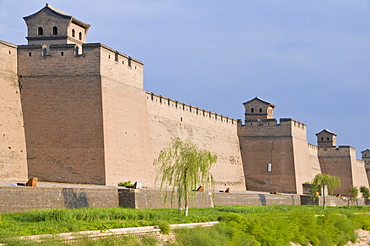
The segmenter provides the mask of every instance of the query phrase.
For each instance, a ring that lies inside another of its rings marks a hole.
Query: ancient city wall
[[[353,181],[352,176],[353,178],[351,163],[350,146],[343,146],[345,147],[338,148],[334,147],[330,148],[324,147],[319,149],[319,159],[322,172],[339,177],[340,177],[341,181],[341,187],[335,190],[336,193],[347,194],[348,188],[352,185]]]
[[[100,48],[88,47],[83,50],[84,55],[76,55],[74,45],[59,45],[55,47],[51,46],[49,55],[44,56],[41,49],[34,46],[20,46],[18,50],[18,58],[23,110],[28,156],[28,167],[30,176],[35,176],[42,180],[48,181],[105,184],[104,151],[103,132],[101,80],[98,69],[100,62],[99,58]]]
[[[365,162],[365,169],[369,183],[369,187],[370,185],[370,162]]]
[[[356,166],[355,164],[357,171],[357,177],[355,177],[354,182],[354,186],[358,187],[359,189],[362,185],[363,186],[369,187],[369,182],[367,174],[366,175],[365,162],[361,160],[356,159]]]
[[[120,182],[129,180],[133,182],[140,181],[144,187],[150,187],[154,186],[155,173],[153,166],[152,146],[151,141],[149,125],[149,118],[145,92],[140,89],[110,78],[102,77],[103,108],[105,159],[106,181],[106,185],[116,185]]]
[[[50,46],[45,55],[41,45],[22,45],[18,46],[18,55],[19,65],[18,74],[22,76],[61,76],[68,75],[72,76],[85,75],[100,75],[99,65],[100,67],[100,49],[99,45],[91,44],[87,44],[83,45],[82,55],[77,55],[76,51],[77,45],[73,44],[56,44]]]
[[[318,159],[316,163],[312,158],[311,159],[309,145],[307,141],[306,130],[306,125],[300,122],[291,119],[292,129],[293,143],[294,159],[296,180],[297,194],[303,194],[303,184],[306,183],[311,182],[317,170],[320,172],[319,168],[319,164]]]
[[[318,174],[321,173],[321,170],[318,155],[318,148],[317,146],[312,144],[308,144],[308,148],[310,161],[311,173],[312,180],[309,181],[312,182],[314,177]]]
[[[101,66],[100,71],[102,76],[109,77],[109,78],[134,87],[139,89],[143,89],[143,63],[124,54],[99,43],[101,48],[100,50],[101,62]],[[86,43],[85,45],[82,47],[86,47]]]
[[[216,182],[216,189],[245,189],[245,182],[243,176],[243,170],[240,152],[239,142],[237,136],[237,120],[221,115],[186,104],[148,92],[146,96],[148,106],[152,146],[153,146],[153,155],[155,159],[161,150],[168,147],[174,137],[178,137],[183,140],[190,140],[201,148],[203,148],[218,154],[218,162],[213,166],[211,170]]]
[[[20,92],[18,83],[17,68],[17,46],[0,40],[0,139],[0,179],[5,180],[9,179],[20,180],[27,178],[27,171],[26,148],[24,133],[22,110],[20,98]]]
[[[307,183],[312,181],[314,177],[312,172],[312,168],[314,168],[312,165],[308,147],[308,143],[307,140],[295,137],[293,137],[293,143],[294,159],[295,169],[296,181],[297,193],[299,194],[303,194],[303,183]]]
[[[276,119],[269,119],[267,120],[247,120],[244,125],[239,125],[238,132],[239,140],[241,144],[241,149],[247,186],[247,190],[252,190],[273,191],[277,190],[281,192],[298,193],[303,194],[303,183],[311,181],[312,177],[312,169],[317,169],[317,163],[311,159],[306,138],[306,125],[291,119],[280,119],[279,125]]]
[[[334,191],[338,193],[347,194],[349,186],[360,186],[364,185],[368,187],[369,183],[366,180],[364,167],[362,163],[358,163],[356,159],[356,154],[354,148],[349,146],[340,146],[338,147],[325,147],[319,148],[319,159],[322,172],[332,175],[337,176],[341,178],[341,187]]]
[[[143,90],[143,63],[128,56],[103,45],[100,45],[101,65],[100,69],[102,77],[102,95],[105,156],[106,185],[116,185],[120,182],[129,180],[133,182],[139,181],[146,187],[153,187],[155,175],[153,164],[152,148],[150,135],[148,109],[146,99],[146,94]]]

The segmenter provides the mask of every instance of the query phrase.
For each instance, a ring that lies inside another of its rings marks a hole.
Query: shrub
[[[171,230],[168,222],[164,221],[160,221],[159,223],[158,221],[158,227],[161,229],[161,233],[164,234],[169,234],[169,233]]]
[[[369,188],[366,187],[366,186],[362,186],[360,187],[360,191],[362,194],[363,198],[368,199],[370,196],[370,192]]]
[[[130,187],[133,187],[133,185],[130,180],[129,181],[121,182],[117,185],[119,186]]]

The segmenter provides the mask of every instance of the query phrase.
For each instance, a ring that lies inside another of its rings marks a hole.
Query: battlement
[[[22,45],[18,46],[18,54],[20,67],[19,74],[23,76],[39,76],[92,75],[100,75],[110,79],[118,81],[142,89],[143,87],[143,64],[141,61],[134,59],[127,55],[117,51],[99,43],[82,44],[82,49],[77,44],[52,44],[48,47],[41,45]]]
[[[319,152],[319,156],[332,157],[348,157],[352,156],[355,157],[356,155],[356,150],[354,147],[348,146],[337,146],[339,147],[334,146],[332,147],[320,147],[318,148]]]
[[[246,120],[244,125],[247,126],[269,126],[288,125],[292,125],[297,128],[305,129],[306,127],[306,125],[305,124],[290,118],[281,118],[279,123],[278,123],[276,118],[272,118],[274,119],[265,119],[259,120],[261,119]],[[240,120],[240,125],[242,125],[242,123]]]
[[[0,40],[0,58],[1,56],[0,63],[0,73],[5,74],[7,74],[13,76],[17,71],[17,45],[16,45],[3,41]]]
[[[113,59],[118,62],[120,60],[120,64],[124,64],[128,66],[136,65],[136,66],[140,65],[144,65],[142,62],[127,55],[123,53],[113,49],[103,44],[99,43],[87,43],[82,45],[82,49],[80,50],[78,45],[74,44],[51,44],[48,48],[43,45],[14,45],[0,40],[0,44],[9,46],[10,47],[17,48],[21,51],[27,50],[36,52],[34,56],[32,52],[29,56],[33,58],[42,56],[43,57],[53,56],[58,57],[65,55],[61,53],[56,53],[54,52],[63,49],[74,51],[71,56],[85,56],[89,54],[89,50],[96,48],[101,48],[105,50],[108,54],[107,59]]]
[[[198,115],[199,117],[208,118],[217,121],[232,125],[237,125],[238,120],[213,112],[203,109],[184,103],[180,102],[176,100],[153,93],[146,91],[146,96],[147,100],[150,100],[157,103],[171,107],[175,109],[190,113],[194,115]]]
[[[297,136],[295,137],[306,139],[306,126],[305,124],[290,118],[281,118],[278,122],[276,118],[272,119],[260,119],[246,120],[244,126],[240,120],[238,127],[239,133],[245,136],[267,136],[271,137],[282,136]]]
[[[308,143],[308,148],[316,151],[318,150],[318,147],[315,145]]]

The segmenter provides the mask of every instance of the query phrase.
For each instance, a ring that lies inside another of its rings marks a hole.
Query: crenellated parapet
[[[295,137],[306,139],[306,126],[305,124],[290,118],[281,118],[278,123],[277,119],[267,119],[259,120],[261,119],[251,120],[246,120],[244,126],[240,120],[238,127],[238,131],[241,136],[266,136],[270,137],[289,136],[297,136]]]
[[[219,114],[187,104],[179,101],[150,92],[146,92],[146,99],[158,104],[169,107],[189,113],[193,115],[197,115],[197,116],[224,123],[232,125],[237,125],[238,120]]]
[[[75,44],[52,44],[48,47],[41,45],[22,45],[18,46],[19,70],[19,75],[24,76],[70,76],[91,75],[102,76],[142,89],[143,87],[143,63],[109,47],[99,43],[82,44],[82,48]]]
[[[332,147],[319,147],[319,156],[324,157],[343,157],[356,156],[356,150],[354,147],[348,146],[337,146],[339,147],[334,146]]]
[[[313,150],[316,151],[318,150],[318,147],[315,145],[308,143],[308,148]]]

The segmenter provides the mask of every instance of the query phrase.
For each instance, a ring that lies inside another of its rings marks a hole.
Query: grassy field
[[[72,232],[88,230],[105,230],[115,228],[184,223],[213,221],[218,220],[219,224],[211,228],[181,229],[175,231],[177,240],[173,245],[289,245],[289,242],[295,242],[304,245],[310,243],[314,245],[343,245],[349,241],[353,241],[357,238],[353,230],[361,228],[370,231],[370,206],[353,206],[349,209],[345,207],[330,207],[323,211],[320,207],[306,206],[282,206],[236,207],[194,208],[190,209],[188,218],[183,216],[183,212],[175,209],[145,209],[141,210],[124,208],[86,208],[69,210],[65,209],[37,210],[14,214],[4,214],[0,216],[0,241],[8,245],[67,245],[53,238],[43,242],[22,241],[11,239],[18,236],[41,234],[54,234],[62,232]],[[100,240],[91,240],[87,239],[76,242],[72,245],[156,245],[157,238],[150,235],[144,236],[125,236]]]

